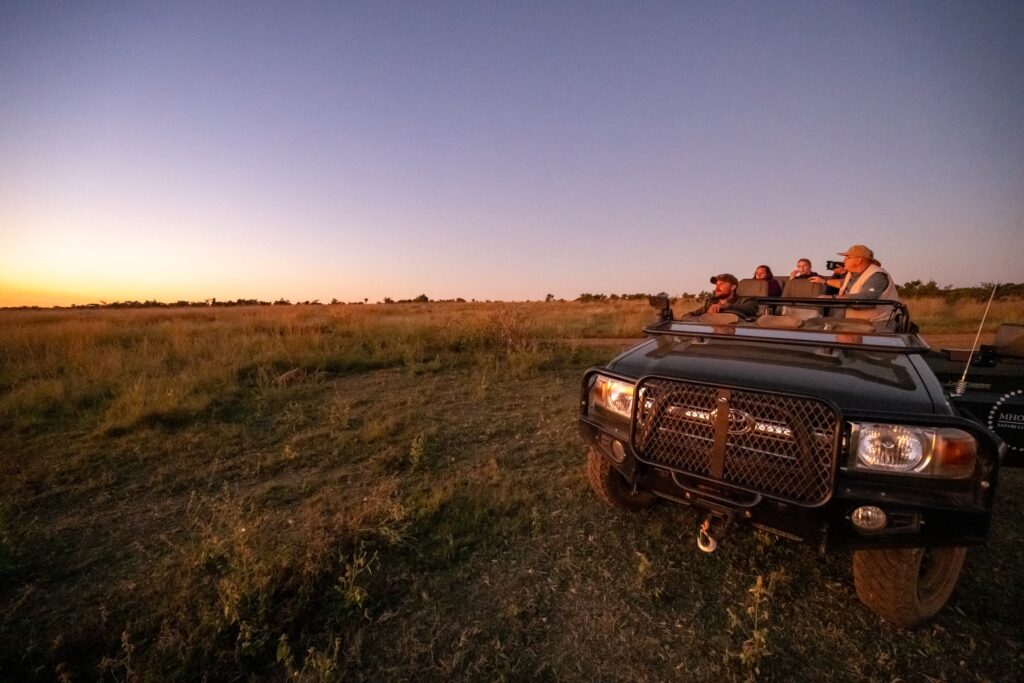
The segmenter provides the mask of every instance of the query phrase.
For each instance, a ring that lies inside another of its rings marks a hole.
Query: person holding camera
[[[874,257],[873,251],[866,246],[857,244],[838,254],[844,257],[843,264],[846,273],[843,278],[824,278],[819,276],[810,278],[812,282],[823,283],[827,286],[839,288],[833,298],[852,300],[868,300],[881,299],[898,301],[899,297],[894,280]],[[887,321],[892,312],[892,306],[866,306],[846,309],[845,317],[866,320],[877,323]]]

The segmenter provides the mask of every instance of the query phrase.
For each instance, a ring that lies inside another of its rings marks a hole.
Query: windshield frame
[[[643,328],[647,335],[670,335],[699,338],[727,339],[732,341],[826,347],[906,354],[928,352],[930,347],[912,328],[905,303],[893,300],[860,300],[754,297],[758,304],[774,306],[801,304],[808,306],[835,308],[850,308],[880,305],[893,306],[895,326],[899,331],[861,331],[829,329],[761,327],[754,322],[739,321],[727,324],[714,324],[701,321],[697,318],[659,321]]]

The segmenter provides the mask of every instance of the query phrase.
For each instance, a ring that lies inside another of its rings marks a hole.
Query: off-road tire
[[[638,511],[649,507],[656,502],[657,496],[648,492],[641,492],[633,493],[632,488],[608,460],[593,448],[588,449],[586,469],[588,480],[594,492],[606,505],[619,510]]]
[[[931,618],[946,604],[957,582],[966,554],[965,547],[939,547],[884,550],[856,550],[853,555],[853,575],[858,598],[873,611],[885,620],[902,627],[915,626]]]

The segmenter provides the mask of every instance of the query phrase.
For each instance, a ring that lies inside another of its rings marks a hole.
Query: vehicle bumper
[[[608,429],[581,416],[578,427],[584,440],[611,463],[627,481],[661,497],[696,509],[724,520],[726,526],[748,526],[825,549],[879,549],[883,548],[978,545],[985,542],[990,522],[990,510],[970,492],[936,492],[933,487],[889,487],[884,491],[870,481],[848,476],[842,469],[837,473],[831,497],[824,505],[809,507],[788,502],[641,462],[631,446],[628,430]],[[859,530],[850,519],[853,511],[863,504],[883,509],[891,523],[879,531]]]

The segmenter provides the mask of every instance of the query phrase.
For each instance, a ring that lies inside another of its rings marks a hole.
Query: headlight
[[[633,384],[625,382],[602,375],[597,375],[589,393],[588,412],[592,413],[597,409],[598,413],[605,411],[614,417],[629,421],[632,414],[634,388]]]
[[[976,440],[969,433],[953,428],[938,428],[869,423],[854,423],[851,436],[851,466],[857,469],[953,478],[969,477],[974,469],[977,452]]]

